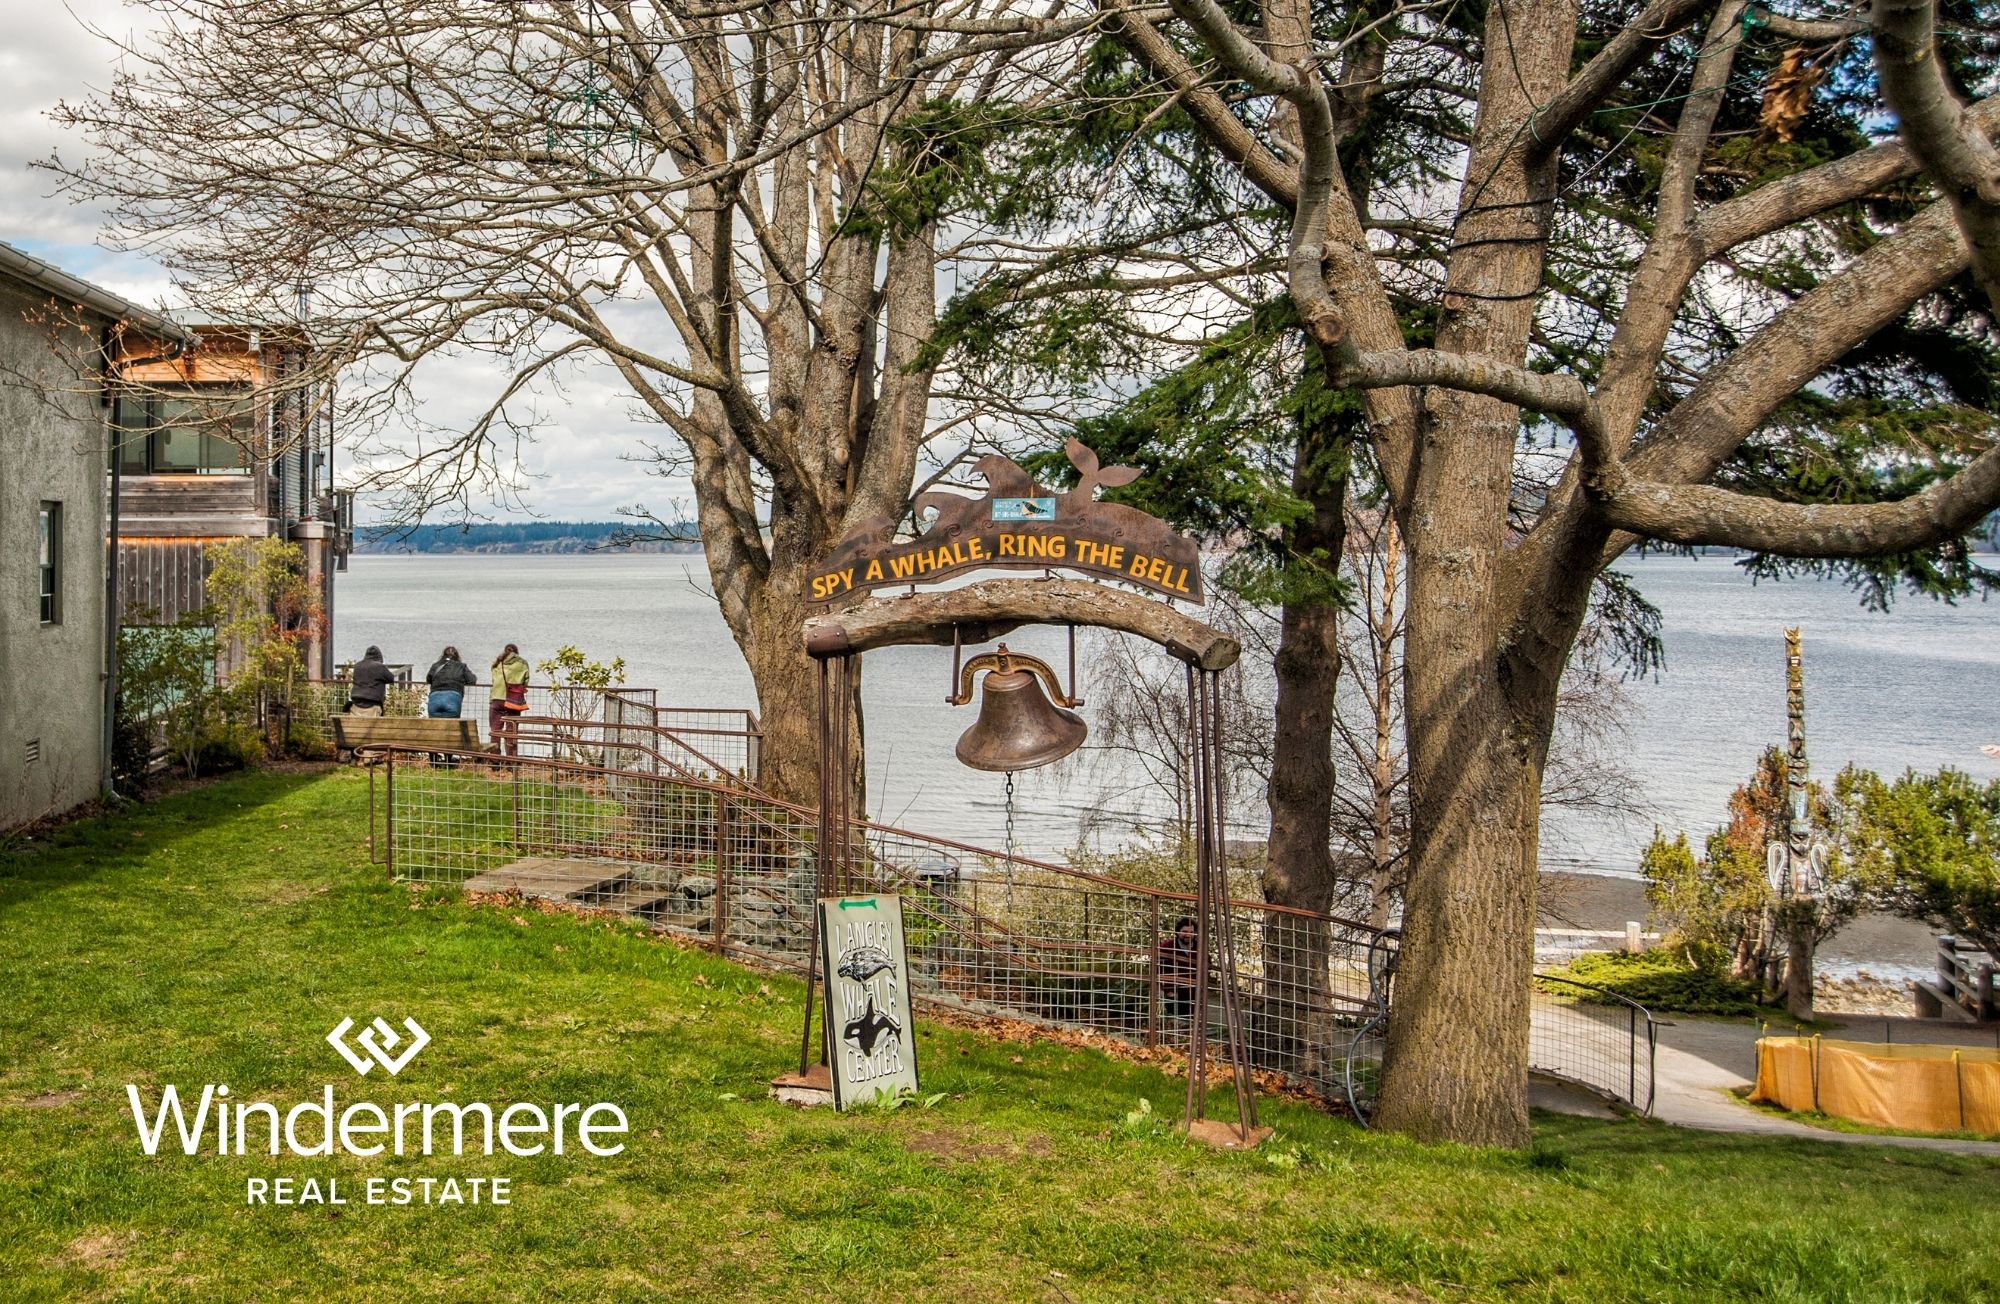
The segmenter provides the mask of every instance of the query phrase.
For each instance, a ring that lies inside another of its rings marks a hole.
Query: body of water
[[[1625,567],[1664,615],[1665,669],[1626,688],[1630,719],[1621,747],[1634,781],[1631,816],[1614,818],[1555,813],[1545,824],[1544,865],[1630,874],[1654,824],[1700,839],[1723,819],[1728,793],[1748,776],[1760,751],[1785,737],[1784,628],[1804,627],[1809,752],[1816,777],[1825,780],[1850,761],[1890,774],[1951,764],[1984,778],[2000,771],[1978,748],[2000,738],[2000,604],[1902,599],[1889,615],[1863,611],[1852,592],[1834,581],[1750,582],[1728,557],[1639,559]],[[754,707],[751,678],[708,591],[705,565],[697,555],[359,556],[337,582],[335,637],[338,658],[351,661],[370,643],[421,670],[450,642],[481,672],[506,642],[518,643],[532,664],[569,642],[595,659],[625,658],[628,684],[657,687],[662,705]],[[1003,777],[959,766],[952,748],[976,710],[945,705],[950,651],[901,647],[868,654],[864,679],[871,813],[885,821],[980,845],[1001,846],[1008,822]],[[1028,852],[1060,852],[1086,836],[1110,844],[1161,818],[1164,805],[1128,766],[1103,763],[1026,772],[1017,777],[1016,845]],[[1008,638],[1010,646],[1062,665],[1066,647],[1060,630],[1028,629]],[[1160,653],[1160,675],[1177,685],[1179,665]]]

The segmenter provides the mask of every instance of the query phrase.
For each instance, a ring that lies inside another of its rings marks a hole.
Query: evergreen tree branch
[[[1940,63],[1935,40],[1935,0],[1874,0],[1871,10],[1875,37],[1875,60],[1884,100],[1898,118],[1900,136],[1944,194],[1970,247],[1972,271],[1996,311],[2000,313],[2000,152],[1969,118],[1967,107],[1951,86]]]
[[[2000,505],[2000,448],[1990,449],[1951,476],[1895,502],[1858,505],[1788,503],[1706,485],[1629,480],[1599,504],[1604,518],[1615,528],[1674,543],[1732,546],[1783,556],[1810,558],[1852,558],[1885,555],[1926,547],[1963,535]]]
[[[1635,68],[1685,27],[1713,0],[1656,0],[1611,38],[1556,95],[1530,115],[1526,134],[1533,157],[1544,158],[1553,155],[1588,116],[1624,83]]]

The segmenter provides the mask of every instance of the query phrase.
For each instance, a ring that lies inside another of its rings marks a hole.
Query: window
[[[121,475],[248,473],[248,451],[253,429],[251,400],[243,390],[233,387],[207,386],[182,390],[120,395],[116,402],[113,420]]]
[[[40,504],[38,519],[38,551],[40,598],[40,622],[44,625],[55,625],[61,622],[62,503],[45,501]]]

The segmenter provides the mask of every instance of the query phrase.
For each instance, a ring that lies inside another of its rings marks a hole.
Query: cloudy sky
[[[57,128],[46,115],[56,103],[108,85],[117,53],[114,45],[90,33],[92,26],[128,39],[142,40],[145,15],[112,0],[19,0],[8,6],[8,30],[0,59],[0,238],[73,273],[149,306],[177,307],[169,276],[142,254],[111,251],[100,244],[101,212],[57,196],[53,177],[28,165],[55,152],[72,159],[85,153],[84,143]],[[642,502],[664,516],[689,497],[685,480],[660,480],[624,458],[660,435],[659,427],[637,423],[615,379],[587,373],[570,377],[560,395],[550,395],[537,405],[547,420],[534,443],[521,448],[517,474],[524,490],[517,500],[474,502],[482,517],[610,520],[619,507]],[[492,391],[472,363],[444,364],[424,387],[425,419],[445,426],[468,417]]]

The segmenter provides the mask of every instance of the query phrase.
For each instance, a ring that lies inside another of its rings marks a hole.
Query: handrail
[[[697,783],[707,782],[695,771],[666,757],[642,743],[624,740],[607,739],[580,745],[642,753],[671,771],[677,779]],[[629,777],[635,772],[617,770],[602,766],[594,766],[584,762],[563,762],[564,764],[581,765],[587,768],[604,770]],[[560,759],[511,756],[499,758],[506,764]],[[550,723],[567,723],[545,717],[521,717],[519,722]],[[401,745],[386,746],[378,750],[423,751]],[[495,758],[492,752],[468,753],[491,761]],[[550,742],[567,741],[552,733],[546,736]],[[529,735],[529,741],[543,742],[543,735]],[[427,756],[439,753],[424,751]],[[457,755],[469,755],[460,751]]]
[[[1195,893],[1135,883],[1060,864],[1016,855],[1011,858],[1015,866],[1052,873],[1067,878],[1190,905],[1198,901]],[[1353,918],[1253,899],[1231,897],[1230,906],[1373,934],[1383,931],[1368,923]],[[993,860],[1004,859],[1006,853],[892,825],[879,823],[859,814],[850,817],[851,827],[866,832],[905,838]],[[752,788],[733,788],[696,775],[682,781],[720,797],[737,799],[750,798],[790,811],[804,819],[817,820],[816,810]],[[506,763],[607,770],[587,763],[556,758],[508,757]],[[490,753],[396,746],[382,749],[419,756],[464,755],[493,759]]]
[[[1951,934],[1940,934],[1937,938],[1938,951],[1935,966],[1938,992],[1980,1020],[1989,1020],[2000,1015],[2000,984],[1996,984],[1995,957]]]
[[[1556,974],[1535,971],[1532,976],[1535,982],[1557,983],[1592,993],[1592,999],[1599,1003],[1625,1007],[1628,1020],[1628,1064],[1627,1089],[1623,1099],[1637,1108],[1638,1019],[1644,1017],[1646,1028],[1647,1065],[1646,1102],[1640,1113],[1650,1117],[1656,1095],[1658,1032],[1661,1023],[1646,1006],[1610,988]],[[1611,1090],[1606,1084],[1583,1084]],[[1556,1072],[1544,1066],[1544,1072]]]
[[[585,720],[554,716],[525,715],[518,718],[515,725],[532,724],[605,731],[638,731],[674,739],[682,748],[717,774],[728,775],[734,772],[692,746],[679,740],[680,730],[665,726],[625,722],[609,722]],[[591,740],[576,744],[584,746],[637,746],[630,744]],[[552,741],[575,741],[551,734]],[[660,759],[657,753],[649,753]]]

